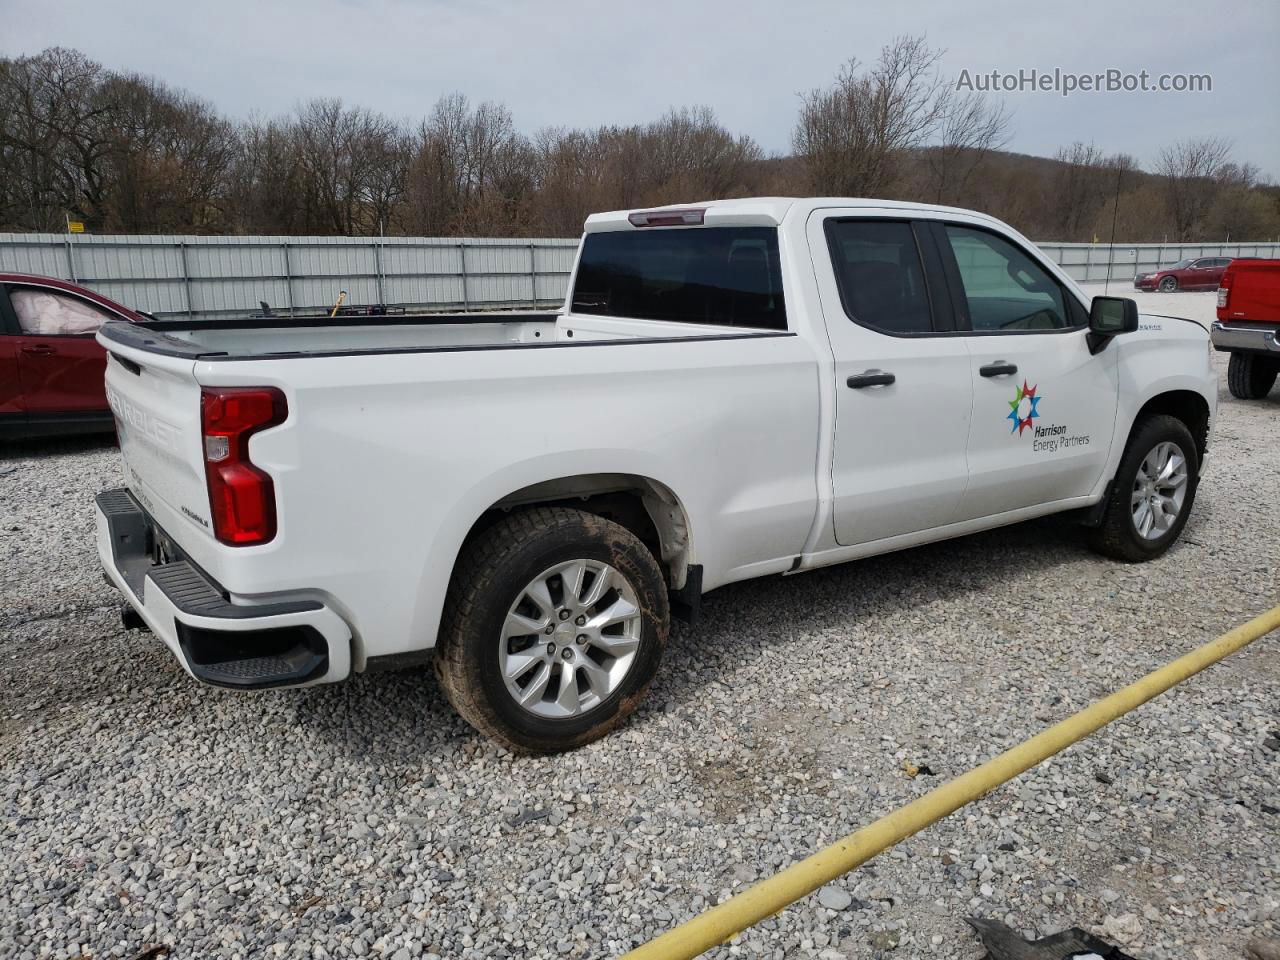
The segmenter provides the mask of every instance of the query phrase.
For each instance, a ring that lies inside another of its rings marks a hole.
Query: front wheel
[[[1266,397],[1273,387],[1280,372],[1280,360],[1254,354],[1234,352],[1230,354],[1228,366],[1228,385],[1230,393],[1239,400],[1254,400]]]
[[[655,674],[668,634],[668,602],[661,568],[645,545],[627,529],[601,517],[576,510],[556,507],[531,509],[510,515],[475,538],[459,557],[446,603],[434,668],[446,696],[460,715],[478,730],[517,752],[551,753],[571,749],[604,736],[637,707]]]
[[[1178,282],[1177,278],[1170,276],[1166,276],[1160,280],[1159,289],[1163,292],[1176,292],[1178,289]]]
[[[1155,414],[1136,425],[1118,470],[1101,524],[1090,533],[1091,544],[1099,553],[1128,562],[1141,562],[1159,557],[1176,541],[1187,521],[1195,498],[1199,466],[1198,450],[1186,424],[1172,416]]]

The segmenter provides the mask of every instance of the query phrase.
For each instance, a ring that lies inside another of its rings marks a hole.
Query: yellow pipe
[[[1280,626],[1280,605],[1170,663],[927,794],[626,954],[623,960],[690,960],[778,911],[1008,781],[1144,703]]]

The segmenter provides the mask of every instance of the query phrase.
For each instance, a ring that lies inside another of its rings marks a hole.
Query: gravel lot
[[[1052,519],[806,575],[741,584],[710,596],[703,626],[676,632],[649,701],[622,731],[571,756],[514,759],[474,735],[444,705],[429,671],[358,678],[339,687],[239,695],[195,685],[152,638],[119,629],[117,596],[102,583],[92,539],[92,493],[120,482],[115,448],[96,441],[31,444],[0,450],[0,843],[0,956],[13,957],[131,956],[149,945],[170,944],[172,957],[606,957],[617,953],[912,798],[1279,601],[1280,517],[1271,507],[1280,466],[1280,393],[1246,405],[1224,390],[1208,472],[1182,543],[1157,563],[1123,567],[1090,554],[1074,528]],[[978,958],[982,954],[962,918],[983,915],[1040,935],[1078,924],[1146,959],[1239,957],[1250,936],[1280,936],[1280,640],[1268,638],[718,950],[715,956]],[[1211,295],[1179,294],[1144,309],[1211,316]]]

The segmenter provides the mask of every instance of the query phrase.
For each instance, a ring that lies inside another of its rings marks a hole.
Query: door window
[[[955,257],[968,307],[972,329],[976,331],[1018,331],[1062,329],[1072,326],[1063,291],[1059,283],[1028,255],[1007,240],[985,231],[947,224],[946,234]]]
[[[828,242],[841,299],[848,316],[857,323],[893,334],[933,332],[933,325],[921,256],[910,224],[905,222],[872,220],[836,221],[828,224]]]
[[[22,333],[37,336],[55,336],[88,335],[95,333],[103,323],[116,318],[108,312],[77,297],[40,289],[23,288],[10,290],[10,299]]]

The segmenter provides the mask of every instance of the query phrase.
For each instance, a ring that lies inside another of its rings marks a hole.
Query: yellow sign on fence
[[[85,232],[85,226],[83,222],[77,221],[67,221],[67,228],[69,233],[79,234]]]

